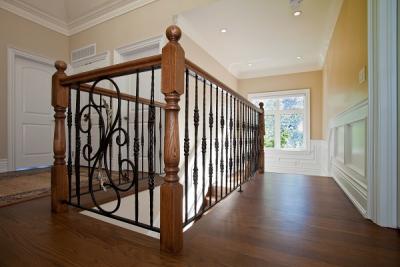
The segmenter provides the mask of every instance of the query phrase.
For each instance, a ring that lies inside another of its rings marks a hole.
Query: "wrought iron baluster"
[[[112,170],[113,149],[113,146],[112,137],[111,140],[109,143],[109,168],[111,175],[110,179],[113,179]],[[110,104],[111,116],[113,116],[113,101],[112,97],[109,97]],[[112,123],[113,118],[111,117],[108,122],[111,123],[107,125],[113,124]]]
[[[239,183],[239,192],[242,192],[243,173],[243,130],[242,126],[243,120],[243,107],[242,102],[239,102],[239,126],[238,124],[239,132],[239,172],[240,176]]]
[[[233,151],[233,135],[232,137],[233,125],[232,108],[232,95],[230,95],[230,109],[229,127],[229,136],[230,140],[229,159],[229,178],[230,176],[229,183],[229,190],[231,193],[232,189],[232,175],[233,161],[232,157]]]
[[[68,134],[68,158],[67,162],[68,182],[68,198],[69,202],[71,202],[72,194],[72,118],[71,97],[72,91],[69,87],[68,100],[67,120]]]
[[[150,225],[153,226],[153,211],[154,179],[154,175],[155,175],[153,163],[154,156],[153,152],[155,147],[155,131],[154,133],[155,125],[155,117],[154,94],[154,67],[152,67],[151,74],[151,92],[149,109],[148,124],[148,134],[149,138],[148,147],[148,170],[149,168],[148,175],[149,175],[148,179],[148,183],[150,199]]]
[[[99,143],[101,139],[104,132],[104,122],[102,118],[103,118],[103,97],[100,93],[99,102],[100,100],[99,105],[99,141]],[[102,164],[103,164],[102,160],[99,160],[98,165],[99,163],[99,167],[98,167],[100,174],[103,170],[103,168]],[[99,184],[99,190],[103,189],[102,188],[102,184],[100,182]],[[108,116],[106,117],[107,121],[106,123],[108,123]]]
[[[162,110],[160,106],[159,109],[159,138],[160,142],[159,149],[158,155],[159,153],[159,174],[163,173],[162,172]]]
[[[121,146],[119,145],[118,144],[119,143],[122,142],[121,135],[122,120],[121,117],[119,117],[118,122],[118,136],[117,138],[118,142],[117,141],[118,150],[118,184],[121,184],[121,177],[122,167],[123,167],[121,163],[122,157],[122,155]]]
[[[127,139],[126,148],[127,146],[126,153],[126,158],[130,161],[129,149],[130,145],[130,129],[129,125],[130,117],[130,102],[128,99],[127,104],[127,112],[126,121],[127,135]],[[129,181],[129,180],[130,174],[129,176],[130,169],[129,169],[130,167],[128,163],[127,165],[126,176],[126,180]]]
[[[194,187],[194,211],[195,217],[197,214],[197,195],[198,177],[197,156],[198,133],[199,119],[198,97],[198,76],[196,73],[195,78],[195,97],[194,118],[194,147],[195,151],[194,158],[193,179]]]
[[[205,95],[206,89],[206,81],[207,80],[203,79],[203,124],[202,146],[202,184],[203,182],[202,189],[202,199],[203,203],[202,208],[203,206],[203,213],[205,209],[205,202],[204,204],[205,198],[205,187],[206,163],[206,152],[207,148],[206,135],[206,93]]]
[[[210,147],[209,166],[209,188],[208,192],[209,196],[209,206],[211,206],[212,194],[212,188],[213,168],[213,148],[212,150],[213,145],[212,138],[213,118],[212,91],[212,85],[210,81],[210,104],[209,119],[210,139]]]
[[[218,134],[219,130],[218,123],[219,123],[218,116],[218,108],[219,88],[220,87],[216,86],[215,95],[216,93],[216,103],[215,110],[216,126],[215,130],[216,134],[215,143],[215,158],[216,156],[215,163],[215,203],[219,202],[218,201],[218,175],[219,155],[219,139]]]
[[[234,171],[234,188],[235,190],[237,185],[238,171],[237,150],[237,122],[236,124],[237,117],[237,113],[236,96],[234,99],[234,110],[233,117],[234,115],[233,124],[234,128],[233,133],[234,137],[233,138],[233,151],[234,157],[233,155]]]
[[[80,207],[80,159],[81,149],[80,128],[80,86],[78,83],[76,90],[76,98],[75,105],[76,103],[75,112],[75,186],[77,201],[77,203]]]
[[[225,196],[227,196],[228,192],[228,167],[229,163],[228,156],[229,143],[228,134],[228,92],[226,92],[225,100],[226,102],[225,108],[225,112],[226,120],[227,124],[225,128]]]
[[[138,222],[139,218],[139,199],[138,195],[139,191],[138,192],[139,182],[138,175],[139,152],[140,148],[139,143],[139,128],[138,123],[139,123],[138,119],[139,111],[139,104],[138,100],[139,96],[139,87],[140,83],[139,78],[139,71],[137,71],[136,74],[136,88],[135,97],[136,95],[135,102],[135,111],[134,132],[135,130],[134,139],[134,165],[135,169],[134,173],[135,185],[135,221]]]
[[[188,182],[189,177],[188,168],[189,159],[188,161],[189,151],[189,135],[188,122],[189,100],[189,71],[190,70],[186,69],[185,74],[186,79],[185,88],[185,129],[184,146],[185,168],[185,192],[184,190],[185,198],[185,222],[189,221],[188,220],[188,186],[189,186]]]
[[[225,124],[224,113],[224,96],[223,89],[221,89],[221,117],[220,121],[221,133],[221,151],[220,168],[220,172],[221,176],[220,177],[221,181],[220,186],[220,196],[222,200],[223,194],[223,183],[224,165],[224,128]]]
[[[145,145],[144,136],[144,103],[142,103],[141,106],[141,136],[140,140],[141,146],[141,180],[144,180],[144,143]]]

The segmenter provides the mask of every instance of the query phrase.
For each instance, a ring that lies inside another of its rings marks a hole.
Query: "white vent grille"
[[[93,44],[74,50],[71,52],[71,63],[77,62],[81,60],[86,59],[95,55],[96,55],[96,44]]]

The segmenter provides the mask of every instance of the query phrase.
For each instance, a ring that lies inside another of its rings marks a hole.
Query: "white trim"
[[[367,152],[367,141],[365,138],[364,151],[364,169],[358,166],[351,162],[352,146],[352,137],[350,129],[351,129],[352,125],[361,121],[367,124],[368,116],[368,100],[364,100],[359,103],[347,109],[343,112],[339,114],[329,122],[328,157],[328,169],[330,174],[364,217],[367,217],[367,211],[368,203],[367,199],[368,193],[368,182],[366,171],[365,171],[367,162],[366,158]],[[337,133],[338,129],[343,129],[344,133],[343,139],[343,143],[339,143]],[[344,151],[343,158],[337,154],[337,146],[340,145]],[[367,129],[365,128],[364,134],[366,135]]]
[[[70,35],[66,23],[37,9],[30,6],[20,1],[16,0],[9,1],[5,0],[0,0],[0,8],[1,8],[23,18],[31,21],[49,29],[68,36]]]
[[[0,159],[0,173],[8,172],[8,159]]]
[[[328,176],[325,170],[326,168],[324,167],[326,156],[325,158],[323,153],[325,152],[324,148],[326,147],[326,141],[322,140],[310,140],[310,149],[307,151],[298,151],[276,150],[265,150],[265,168],[266,172],[286,173],[291,174],[298,174],[320,176]]]
[[[15,83],[14,85],[15,77],[15,58],[19,57],[34,61],[39,63],[46,64],[52,66],[54,65],[54,61],[41,56],[35,55],[25,51],[16,49],[17,48],[8,47],[7,50],[8,57],[7,55],[8,62],[7,67],[7,88],[8,104],[7,117],[8,139],[8,171],[16,171],[15,160],[15,105]],[[46,103],[49,105],[52,103]]]
[[[368,0],[368,59],[369,73],[368,77],[369,105],[368,136],[368,203],[368,217],[377,224],[383,226],[397,228],[397,222],[397,113],[397,61],[397,42],[396,38],[397,30],[397,0]]]
[[[68,26],[69,36],[80,32],[95,26],[99,24],[139,8],[159,0],[136,0],[126,4],[122,6],[117,8],[111,7],[108,8],[104,11],[100,9],[92,12],[88,14],[69,23]],[[98,13],[102,11],[106,13],[100,14]]]
[[[99,54],[92,56],[87,57],[78,61],[72,63],[72,68],[77,68],[86,65],[91,64],[95,62],[106,60],[108,65],[110,62],[110,52],[108,51],[106,51]]]
[[[260,98],[265,97],[278,97],[288,95],[305,95],[305,108],[301,111],[304,115],[306,122],[304,126],[305,131],[305,137],[304,135],[305,143],[304,149],[293,149],[271,148],[265,148],[265,150],[282,151],[290,151],[294,152],[309,151],[310,149],[310,133],[311,129],[310,124],[311,126],[310,115],[310,89],[309,88],[305,89],[286,90],[278,91],[274,91],[259,93],[248,93],[248,100],[252,102]],[[280,136],[279,127],[275,126],[275,137]],[[293,111],[274,111],[274,113],[278,112],[279,113],[290,113]],[[277,142],[275,146],[280,147],[280,142]],[[264,115],[269,114],[266,110]],[[276,123],[280,123],[277,121],[276,119]],[[294,112],[298,113],[295,110]]]
[[[162,36],[157,36],[148,39],[137,42],[124,45],[115,49],[113,55],[114,55],[113,60],[114,64],[116,64],[124,62],[123,57],[145,50],[155,48],[159,49],[158,50],[160,54],[163,46],[166,42],[165,38]]]
[[[118,7],[113,4],[103,6],[85,15],[70,22],[66,22],[39,10],[18,0],[0,0],[0,8],[1,8],[21,17],[29,20],[42,26],[67,36],[70,36],[95,26],[109,20],[147,5],[158,0],[135,0]]]

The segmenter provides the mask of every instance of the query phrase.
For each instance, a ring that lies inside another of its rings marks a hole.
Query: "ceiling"
[[[157,0],[0,0],[0,7],[51,29],[66,35],[71,35],[94,26],[116,16],[118,16]]]
[[[342,0],[302,0],[300,8],[303,13],[299,16],[294,16],[288,0],[219,0],[207,6],[180,14],[177,18],[177,22],[185,33],[202,47],[237,78],[249,78],[317,70],[321,69],[332,33],[342,4]],[[220,29],[226,29],[226,33],[222,33]]]

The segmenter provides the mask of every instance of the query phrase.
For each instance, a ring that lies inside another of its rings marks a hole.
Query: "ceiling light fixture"
[[[299,60],[304,59],[300,56],[295,57]]]
[[[248,63],[248,66],[251,67],[252,67],[252,63]]]
[[[289,4],[293,13],[294,17],[295,15],[296,17],[301,15],[302,13],[301,8],[301,4],[302,0],[289,0]]]
[[[227,31],[227,29],[225,28],[223,28],[219,31],[222,33],[226,33]]]
[[[295,16],[300,16],[302,13],[302,11],[296,11],[292,14]]]

